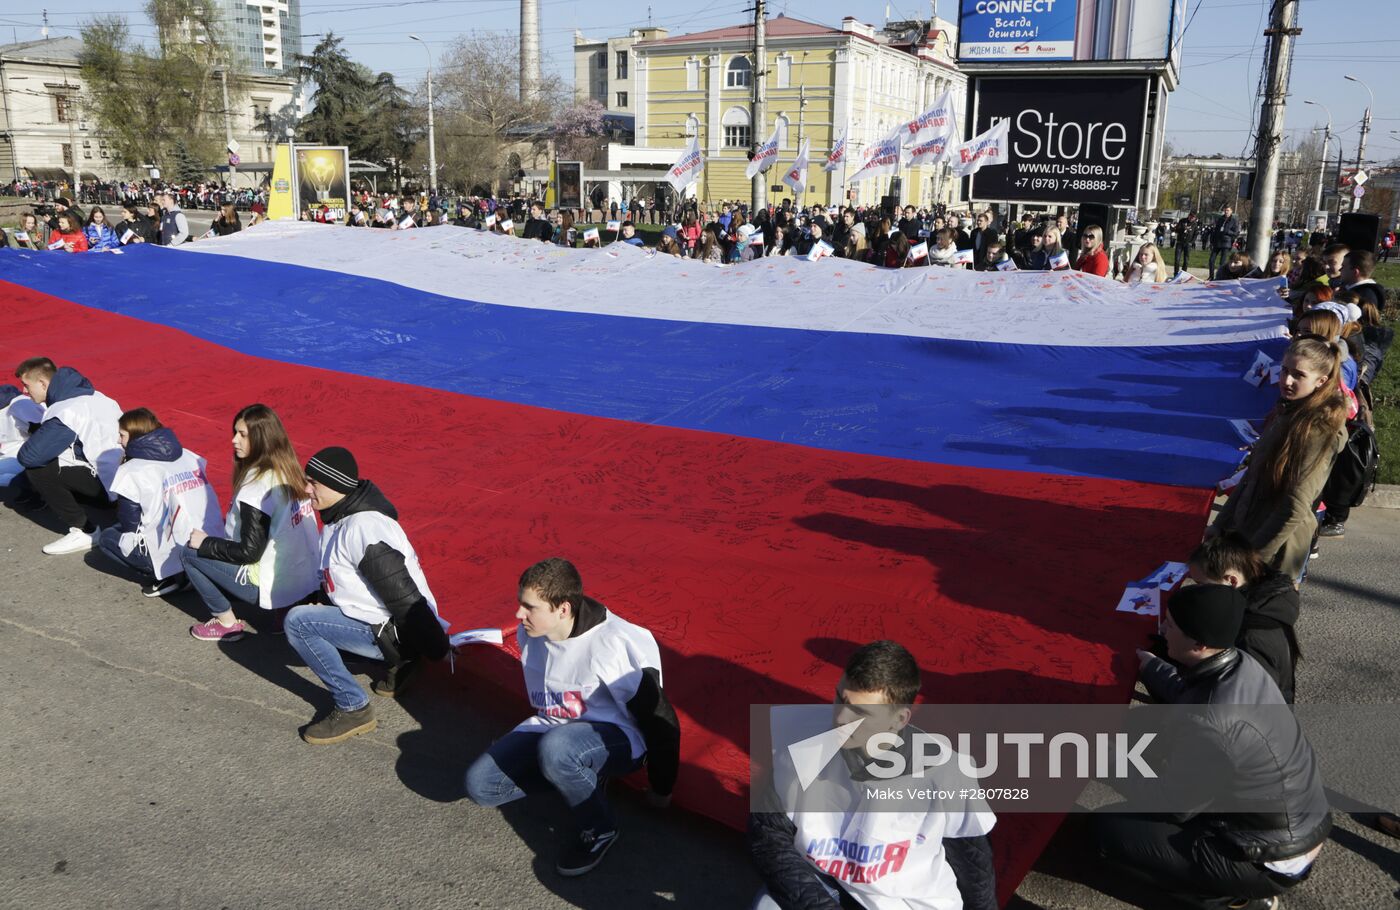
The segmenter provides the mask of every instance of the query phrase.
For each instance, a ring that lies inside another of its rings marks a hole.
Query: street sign
[[[1363,170],[1358,170],[1353,178],[1353,182],[1358,186],[1364,185],[1369,179],[1369,175]]]
[[[228,162],[230,166],[235,167],[239,165],[241,160],[239,155],[235,154],[230,154],[228,157]]]
[[[1357,185],[1353,190],[1353,196],[1358,199],[1362,198],[1365,194],[1365,187],[1361,185]]]

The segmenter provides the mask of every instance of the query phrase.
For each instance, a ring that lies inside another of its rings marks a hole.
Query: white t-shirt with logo
[[[9,405],[0,409],[0,458],[15,456],[29,436],[29,424],[42,422],[45,411],[44,407],[25,395],[19,395],[12,400]]]
[[[266,549],[258,562],[239,574],[240,579],[259,587],[259,606],[265,609],[278,609],[298,603],[320,587],[320,535],[311,501],[289,498],[283,486],[273,477],[258,472],[245,478],[231,505],[225,522],[224,537],[233,540],[241,539],[240,503],[248,503],[271,518],[270,531]]]
[[[139,544],[144,545],[158,579],[164,579],[183,571],[176,548],[188,540],[192,531],[198,529],[209,535],[220,533],[220,511],[216,493],[208,481],[205,459],[186,449],[174,462],[165,462],[143,459],[129,459],[119,467],[112,485],[112,493],[138,504],[142,508],[141,525],[137,531],[123,534],[120,543],[122,551],[129,555]]]
[[[785,719],[781,708],[772,709],[775,748],[774,782],[787,814],[796,827],[794,846],[814,868],[838,881],[842,889],[870,910],[962,910],[963,902],[943,846],[943,839],[986,835],[996,822],[984,801],[962,796],[922,805],[909,800],[896,808],[869,795],[873,788],[960,790],[969,785],[968,779],[953,775],[940,780],[937,768],[920,777],[855,781],[840,754],[832,757],[825,772],[804,792],[785,746],[824,731],[784,729],[784,722],[808,723],[816,714],[802,707]],[[805,811],[808,806],[828,807],[831,811]]]
[[[526,690],[536,714],[518,725],[515,731],[543,733],[553,726],[577,720],[610,723],[622,729],[630,742],[634,760],[646,753],[643,736],[627,706],[639,689],[645,667],[661,672],[660,650],[649,630],[628,622],[609,610],[605,620],[577,637],[556,642],[544,637],[532,638],[519,626],[517,633]]]
[[[323,586],[330,600],[347,617],[375,626],[390,620],[390,615],[382,600],[360,573],[359,564],[367,548],[377,543],[385,543],[401,554],[410,575],[418,589],[436,614],[437,606],[416,554],[398,522],[380,511],[355,512],[325,527],[321,537],[320,568]]]
[[[99,392],[79,396],[52,404],[45,411],[43,420],[57,419],[77,435],[76,442],[58,456],[59,467],[80,466],[90,469],[110,494],[112,482],[124,456],[124,452],[120,445],[118,424],[122,411],[116,402]],[[76,449],[79,442],[83,450],[83,459],[77,458]]]

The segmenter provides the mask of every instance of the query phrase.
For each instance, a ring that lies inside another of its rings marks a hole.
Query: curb
[[[1383,484],[1377,486],[1367,499],[1362,508],[1400,509],[1400,485]]]

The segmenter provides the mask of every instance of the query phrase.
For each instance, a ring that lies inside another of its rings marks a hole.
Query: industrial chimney
[[[520,0],[520,97],[522,101],[533,99],[537,94],[541,78],[541,71],[539,41],[539,11],[538,0]]]

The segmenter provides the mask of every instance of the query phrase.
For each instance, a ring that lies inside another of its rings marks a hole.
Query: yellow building
[[[847,16],[839,29],[780,15],[766,22],[766,122],[757,126],[759,141],[765,141],[778,121],[786,122],[786,136],[777,165],[764,176],[770,186],[779,183],[784,168],[793,161],[802,138],[810,139],[812,160],[804,203],[833,204],[847,197],[843,179],[858,168],[863,148],[928,108],[944,89],[953,89],[956,111],[965,108],[966,79],[955,67],[953,36],[943,21],[890,23],[882,31]],[[678,149],[698,134],[706,157],[705,172],[696,190],[702,201],[749,200],[751,193],[745,170],[753,137],[751,102],[754,71],[752,23],[638,43],[633,46],[637,146]],[[897,193],[901,202],[923,205],[950,200],[957,186],[944,167],[922,166],[903,171]],[[849,186],[856,204],[875,204],[891,190],[891,177],[874,177]],[[848,126],[848,169],[825,173],[820,169],[832,144]],[[785,186],[782,192],[769,192],[770,202],[792,195]]]

